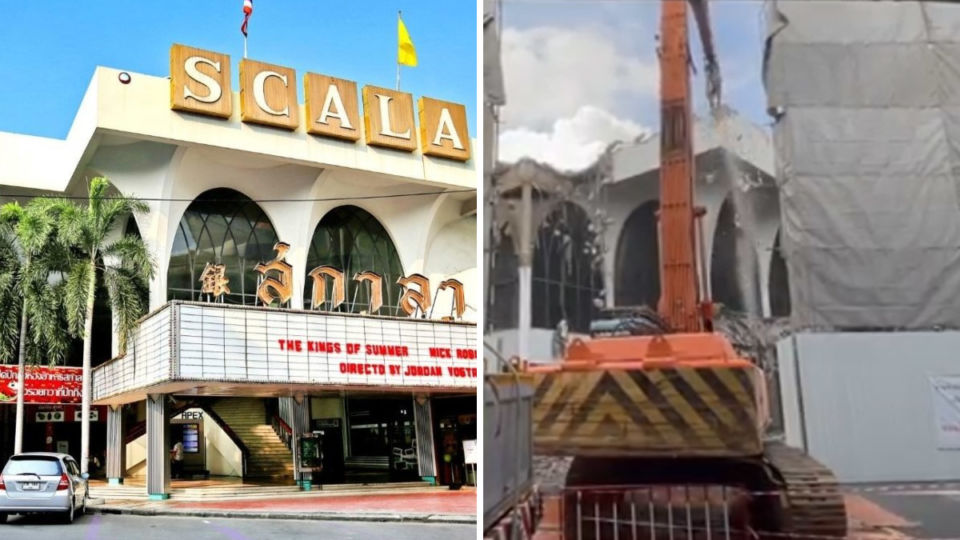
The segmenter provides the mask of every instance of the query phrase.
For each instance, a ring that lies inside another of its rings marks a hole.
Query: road
[[[86,515],[78,518],[72,525],[53,523],[49,516],[11,517],[6,525],[0,525],[0,538],[20,538],[62,540],[102,540],[129,539],[143,540],[202,539],[250,540],[270,539],[327,538],[369,540],[376,538],[389,538],[393,540],[451,540],[476,538],[476,526],[457,524],[397,523],[291,520],[209,518],[113,515]]]

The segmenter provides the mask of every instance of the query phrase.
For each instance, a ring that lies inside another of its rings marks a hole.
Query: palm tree
[[[52,275],[67,268],[69,254],[56,240],[54,205],[48,200],[39,198],[33,200],[24,207],[15,202],[0,207],[0,357],[9,358],[16,346],[18,355],[18,377],[14,453],[22,452],[24,412],[25,370],[28,357],[33,361],[43,357],[51,364],[61,363],[66,351],[68,340],[65,330],[61,301],[63,284],[54,282]]]
[[[112,241],[113,228],[130,215],[148,212],[148,206],[142,201],[121,195],[108,196],[109,181],[101,176],[90,180],[87,204],[60,203],[58,233],[64,244],[70,246],[76,256],[67,273],[64,300],[70,332],[83,338],[82,418],[81,423],[81,472],[87,472],[89,463],[89,424],[91,400],[91,336],[95,296],[99,277],[107,290],[117,334],[120,354],[125,354],[128,339],[147,306],[141,301],[141,292],[153,276],[155,265],[142,239],[134,235],[126,235]]]

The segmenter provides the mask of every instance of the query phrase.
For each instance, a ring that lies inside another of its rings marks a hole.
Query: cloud
[[[542,162],[547,163],[560,170],[581,170],[591,165],[610,143],[617,141],[630,141],[641,135],[649,134],[650,130],[632,121],[619,119],[608,112],[593,106],[582,106],[570,117],[556,120],[549,131],[540,131],[523,127],[503,131],[500,136],[498,152],[500,161],[510,163],[516,161],[523,157],[529,157]]]
[[[506,27],[502,35],[502,56],[507,102],[501,114],[504,129],[530,128],[536,130],[547,130],[557,118],[571,118],[582,106],[591,106],[625,115],[627,106],[641,101],[651,102],[659,91],[659,70],[652,46],[646,58],[620,51],[610,32],[603,31],[602,27],[573,29],[550,26],[538,26],[524,29]]]

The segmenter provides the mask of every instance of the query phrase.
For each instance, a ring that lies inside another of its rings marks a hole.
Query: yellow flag
[[[417,66],[417,58],[415,48],[404,24],[401,18],[398,15],[398,64],[414,67]]]

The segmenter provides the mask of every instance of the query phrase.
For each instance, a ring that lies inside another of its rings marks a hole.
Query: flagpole
[[[399,91],[400,81],[400,71],[401,73],[400,64],[400,60],[398,56],[397,61],[396,86],[396,90]],[[398,9],[398,23],[402,18],[402,12]]]
[[[244,52],[243,57],[246,58],[247,58],[247,37],[245,34],[244,39]]]

